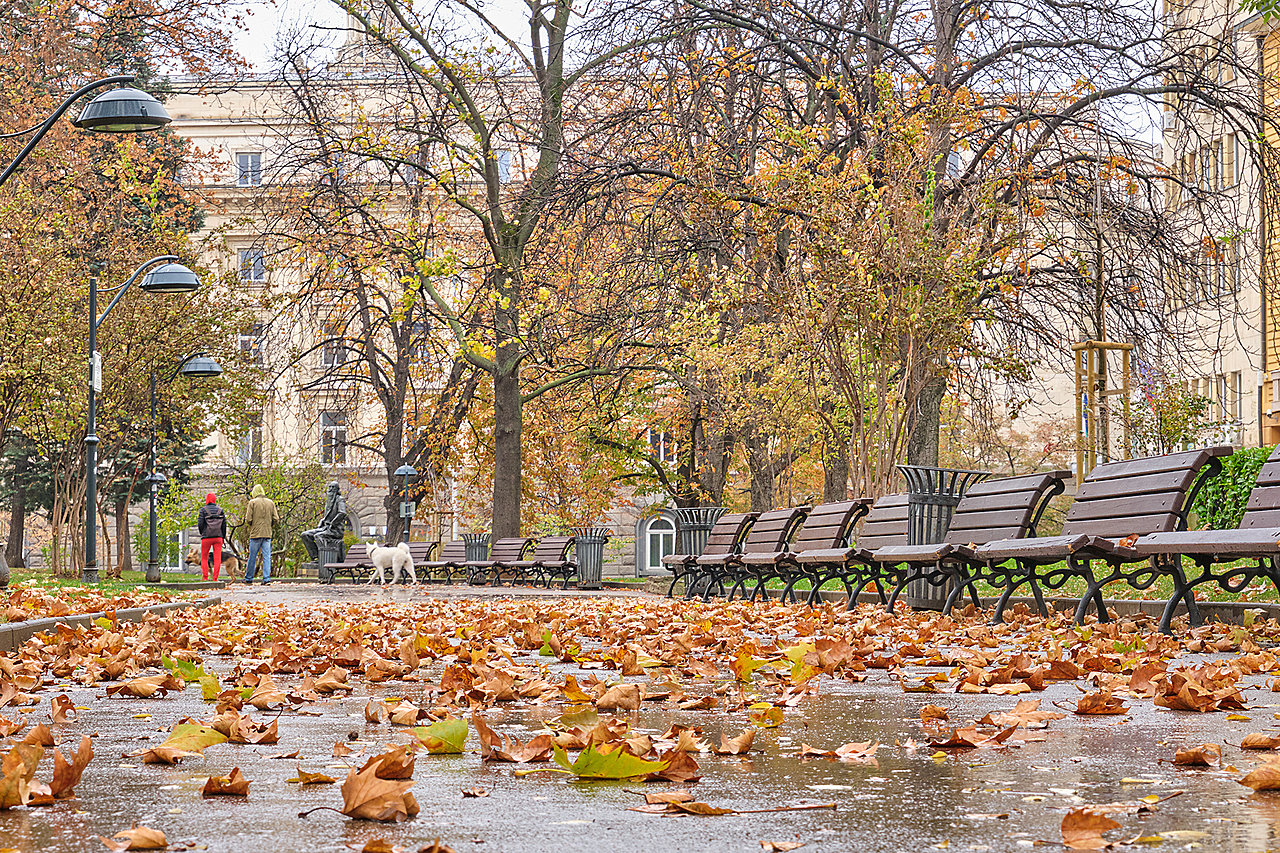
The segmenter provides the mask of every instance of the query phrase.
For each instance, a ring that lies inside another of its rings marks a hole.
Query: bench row
[[[553,580],[560,579],[565,589],[576,575],[577,563],[571,554],[575,545],[575,536],[549,536],[540,538],[526,537],[506,538],[495,541],[487,559],[474,561],[467,559],[466,544],[463,540],[455,540],[442,544],[435,542],[408,542],[415,571],[424,575],[419,579],[446,582],[464,580],[473,584],[498,583],[502,581],[541,584],[549,588]],[[373,569],[369,554],[376,545],[357,543],[351,546],[342,562],[325,564],[321,578],[329,583],[339,575],[347,576],[354,582],[369,580]]]
[[[745,592],[749,584],[753,599],[772,581],[782,582],[784,598],[792,600],[798,582],[810,582],[810,604],[827,581],[841,580],[852,604],[863,589],[871,585],[891,611],[905,586],[918,581],[949,589],[944,612],[966,591],[977,602],[977,583],[985,582],[1000,590],[995,619],[1000,620],[1011,594],[1025,586],[1045,614],[1043,588],[1058,589],[1075,577],[1084,580],[1086,589],[1074,616],[1081,622],[1093,606],[1101,620],[1109,619],[1102,602],[1101,587],[1119,580],[1143,590],[1163,576],[1172,579],[1173,591],[1162,616],[1160,628],[1166,632],[1178,603],[1186,604],[1193,625],[1202,621],[1191,590],[1207,582],[1233,593],[1260,577],[1280,588],[1280,448],[1263,465],[1239,529],[1230,531],[1187,531],[1187,515],[1198,490],[1221,470],[1221,457],[1231,454],[1230,447],[1214,447],[1100,465],[1082,482],[1058,536],[1038,537],[1035,530],[1051,498],[1063,492],[1070,473],[1058,471],[986,481],[972,487],[956,508],[943,542],[929,545],[907,545],[908,496],[888,495],[873,503],[863,500],[722,516],[701,555],[673,555],[663,560],[674,575],[668,595],[683,578],[687,596]],[[1183,556],[1197,568],[1188,577]],[[855,537],[850,533],[861,518]]]

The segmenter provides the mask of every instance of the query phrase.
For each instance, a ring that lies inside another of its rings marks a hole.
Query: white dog
[[[410,583],[417,584],[417,580],[414,563],[407,543],[401,543],[394,546],[371,546],[369,553],[369,557],[374,569],[369,581],[370,584],[376,579],[380,585],[386,583],[385,573],[386,569],[391,569],[391,582],[396,584],[402,573],[406,575]]]

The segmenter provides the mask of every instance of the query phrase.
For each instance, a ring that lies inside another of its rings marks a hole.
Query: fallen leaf
[[[1274,749],[1280,746],[1280,734],[1254,733],[1250,733],[1243,738],[1240,745],[1242,749],[1258,750],[1269,749]]]
[[[424,727],[419,726],[411,728],[411,733],[416,740],[424,746],[429,754],[459,754],[463,752],[469,729],[466,719],[448,718]]]
[[[342,813],[352,818],[400,822],[417,815],[419,808],[410,790],[413,784],[412,780],[387,780],[376,777],[377,765],[367,767],[359,771],[351,770],[340,788],[343,799]]]
[[[336,778],[322,773],[317,773],[305,771],[299,766],[296,768],[297,776],[287,779],[286,782],[295,783],[302,785],[317,784],[330,784],[336,782]]]
[[[1120,699],[1113,696],[1107,690],[1083,695],[1077,702],[1077,706],[1074,712],[1079,715],[1118,715],[1127,713],[1129,709]]]
[[[162,849],[168,847],[165,835],[162,831],[143,826],[136,826],[130,829],[118,831],[110,839],[99,835],[100,839],[108,849],[113,851]]]
[[[250,781],[244,778],[239,768],[235,766],[227,777],[209,777],[202,790],[202,797],[225,796],[248,796]]]
[[[1256,768],[1238,781],[1243,785],[1250,787],[1253,791],[1280,790],[1280,762],[1269,762]]]
[[[1102,815],[1094,813],[1086,808],[1080,808],[1070,811],[1061,821],[1061,831],[1064,845],[1070,849],[1081,850],[1099,850],[1112,846],[1112,842],[1106,840],[1103,836],[1104,832],[1121,827],[1120,823]]]
[[[1181,748],[1176,751],[1173,763],[1180,766],[1212,766],[1218,764],[1221,758],[1221,745],[1210,743],[1206,743],[1196,747]]]
[[[766,853],[784,853],[804,846],[805,842],[777,841],[766,841],[762,840],[760,843],[762,850]]]
[[[50,785],[52,796],[58,800],[74,796],[74,787],[79,781],[85,769],[94,756],[91,738],[87,735],[83,735],[79,746],[70,763],[65,759],[60,750],[54,749],[54,770],[53,779]]]

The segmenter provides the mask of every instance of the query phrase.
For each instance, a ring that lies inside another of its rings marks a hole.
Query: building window
[[[675,441],[670,434],[659,430],[649,429],[648,434],[649,442],[653,455],[663,463],[669,465],[674,465],[677,461],[677,450]]]
[[[263,283],[266,279],[265,256],[263,249],[259,247],[238,250],[239,270],[239,277],[242,282]]]
[[[237,348],[246,362],[258,365],[264,365],[263,345],[264,326],[260,323],[254,323],[237,336]]]
[[[947,154],[945,161],[945,177],[949,179],[956,179],[961,173],[963,165],[960,152],[952,151]]]
[[[326,337],[321,346],[321,366],[328,368],[341,366],[349,359],[350,351],[340,336],[340,332],[336,329],[326,332]]]
[[[647,526],[646,535],[646,548],[647,566],[650,571],[661,571],[663,567],[662,558],[675,552],[675,526],[666,516],[658,516],[651,520]]]
[[[495,154],[499,183],[504,185],[511,181],[512,152],[507,150],[496,150]]]
[[[236,182],[238,187],[257,187],[262,185],[261,152],[238,152],[236,156]]]
[[[237,450],[237,461],[244,463],[261,464],[262,458],[263,430],[262,417],[259,413],[251,422],[248,429],[241,438],[240,444]]]
[[[407,332],[408,338],[406,347],[408,357],[411,362],[419,364],[425,363],[428,359],[429,354],[430,326],[427,320],[421,319],[410,322]]]
[[[346,413],[342,411],[327,411],[320,414],[321,443],[321,460],[323,464],[346,464],[347,426]]]

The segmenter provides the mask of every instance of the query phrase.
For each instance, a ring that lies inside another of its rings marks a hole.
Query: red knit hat
[[[211,504],[216,502],[216,496],[214,492],[209,492],[206,496],[206,503]]]

